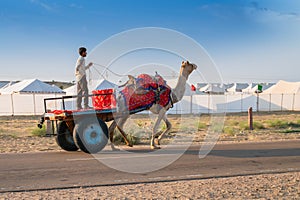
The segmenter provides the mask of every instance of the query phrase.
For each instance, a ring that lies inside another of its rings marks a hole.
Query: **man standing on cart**
[[[93,64],[94,63],[90,63],[87,65],[85,65],[85,58],[87,54],[87,49],[84,47],[80,47],[79,49],[79,53],[80,55],[77,61],[76,65],[75,76],[76,74],[77,92],[77,96],[78,94],[77,101],[77,110],[82,109],[82,104],[81,106],[82,101],[82,97],[84,97],[84,108],[87,109],[91,109],[88,104],[89,101],[88,96],[88,91],[86,75],[86,70],[90,68]]]

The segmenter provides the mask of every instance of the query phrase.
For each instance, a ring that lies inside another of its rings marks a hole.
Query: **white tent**
[[[224,85],[222,84],[212,83],[210,83],[205,86],[199,89],[199,91],[206,93],[215,94],[224,94],[225,90]]]
[[[232,93],[239,92],[243,92],[241,91],[249,86],[249,84],[245,83],[233,83],[235,84],[231,87],[227,89],[227,92]]]
[[[300,93],[300,82],[289,82],[281,80],[280,81],[268,89],[263,92],[263,93],[270,94],[291,94]]]
[[[104,79],[100,79],[102,80],[92,80],[92,81],[88,83],[89,92],[90,94],[93,90],[97,90],[110,89],[116,88],[119,87],[115,84]],[[77,88],[76,84],[68,88],[64,89],[64,93],[65,91],[67,95],[76,95],[77,93]]]
[[[17,93],[22,94],[27,93],[25,94],[31,93],[48,94],[52,94],[57,93],[61,94],[65,93],[65,92],[56,86],[47,84],[37,79],[29,79],[13,84],[2,89],[0,91],[1,94],[10,94]]]
[[[244,93],[251,93],[255,92],[258,88],[258,84],[256,83],[252,83],[248,85],[250,86],[246,87],[248,88],[242,89],[243,94]]]

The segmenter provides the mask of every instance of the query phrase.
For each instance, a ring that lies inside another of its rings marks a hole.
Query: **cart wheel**
[[[108,139],[108,129],[106,124],[102,120],[95,117],[96,118],[86,118],[78,121],[74,128],[73,134],[73,138],[74,140],[76,145],[83,151],[87,153],[96,153],[100,151],[104,148],[107,143]]]
[[[77,151],[78,149],[78,148],[75,143],[73,139],[72,135],[65,121],[61,121],[63,122],[59,122],[57,129],[57,133],[56,140],[57,144],[63,149],[67,151]]]

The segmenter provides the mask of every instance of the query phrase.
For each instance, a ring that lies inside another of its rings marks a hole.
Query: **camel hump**
[[[153,76],[146,74],[140,74],[137,78],[137,83],[138,87],[141,87],[145,89],[156,89],[161,86],[165,86],[166,85],[166,81],[158,74],[157,74],[154,76]]]

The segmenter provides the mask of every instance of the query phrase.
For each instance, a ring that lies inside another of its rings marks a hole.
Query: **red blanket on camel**
[[[170,102],[170,97],[171,89],[166,83],[166,82],[160,75],[156,74],[155,76],[151,76],[147,74],[140,74],[136,79],[137,88],[145,91],[145,94],[138,94],[135,92],[135,88],[130,86],[126,86],[121,92],[125,99],[128,110],[130,111],[138,109],[145,109],[145,110],[149,108],[154,104],[158,104],[164,107],[165,106]]]

